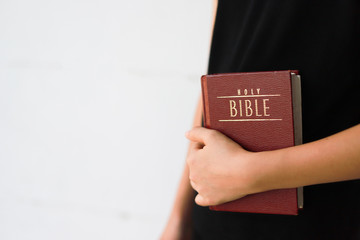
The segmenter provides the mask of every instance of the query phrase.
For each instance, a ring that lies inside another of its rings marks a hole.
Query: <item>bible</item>
[[[253,152],[273,150],[294,146],[302,143],[301,96],[301,89],[300,76],[296,70],[255,72],[241,73],[230,73],[207,75],[201,76],[201,84],[202,90],[204,127],[219,131],[238,143],[245,149]],[[249,195],[242,198],[216,206],[210,206],[210,210],[222,211],[294,215],[298,215],[298,209],[303,208],[303,192],[301,188],[273,190]]]

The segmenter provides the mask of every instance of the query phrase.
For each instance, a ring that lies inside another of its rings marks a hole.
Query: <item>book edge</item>
[[[300,145],[303,143],[302,134],[302,119],[301,98],[301,78],[299,74],[298,76],[298,72],[291,72],[291,84],[292,94],[293,116],[294,138],[294,145]],[[299,209],[303,209],[304,202],[303,193],[303,187],[298,187],[297,190],[298,207]]]
[[[264,73],[264,74],[269,73],[275,74],[278,73],[286,73],[284,72],[299,74],[299,71],[297,70],[280,70],[276,71],[265,71],[247,72],[236,72],[222,73],[218,73],[210,74],[202,76],[203,77],[210,77],[214,76],[215,77],[231,75],[256,75]]]

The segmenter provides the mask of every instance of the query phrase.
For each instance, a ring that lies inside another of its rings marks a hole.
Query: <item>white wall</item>
[[[200,89],[200,76],[206,72],[209,45],[212,1],[206,0],[195,1],[143,0],[126,1],[122,0],[0,0],[0,240],[19,239],[157,239],[164,225],[173,200],[175,191],[183,166],[187,142],[183,133],[191,127],[192,116]]]

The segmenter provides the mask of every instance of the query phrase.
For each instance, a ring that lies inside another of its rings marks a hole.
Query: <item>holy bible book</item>
[[[237,73],[206,75],[201,77],[203,103],[204,107],[204,123],[206,128],[218,130],[242,146],[246,150],[254,152],[280,149],[300,144],[302,143],[301,96],[300,77],[297,70]],[[220,211],[294,215],[298,215],[298,209],[303,207],[302,188],[275,190],[249,195],[237,200],[216,206],[211,206],[210,209]]]

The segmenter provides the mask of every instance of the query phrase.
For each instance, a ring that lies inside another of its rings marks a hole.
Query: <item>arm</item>
[[[190,184],[189,177],[189,170],[187,164],[185,164],[184,170],[181,178],[173,207],[168,222],[162,235],[160,239],[190,239],[191,229],[191,216],[192,204],[194,200],[195,193]],[[201,99],[199,99],[196,110],[193,123],[193,127],[197,127],[201,126],[201,120],[202,106]],[[189,149],[192,149],[195,143],[191,142],[189,145]]]
[[[199,192],[195,200],[198,204],[203,206],[219,204],[239,198],[249,194],[275,189],[288,188],[360,178],[360,124],[348,129],[323,139],[302,145],[283,149],[255,153],[249,152],[219,132],[203,128],[195,128],[187,133],[187,137],[192,141],[197,143],[197,147],[193,149],[188,156],[191,185]]]
[[[360,178],[360,124],[351,128],[336,134],[314,142],[298,146],[270,152],[259,153],[258,156],[262,160],[262,164],[266,164],[267,171],[262,173],[262,179],[270,180],[266,183],[260,181],[257,183],[260,191],[277,188],[287,188],[332,182],[342,181]],[[270,161],[264,161],[266,156],[270,158]]]
[[[192,204],[194,200],[195,193],[193,189],[190,184],[189,177],[189,169],[187,164],[185,164],[184,170],[181,178],[172,211],[169,218],[166,226],[160,238],[164,240],[170,239],[174,240],[179,239],[183,240],[191,238],[191,218]],[[202,110],[202,101],[199,97],[193,123],[193,127],[197,127],[201,126]],[[217,0],[213,0],[212,29],[214,25],[217,7]],[[190,142],[188,150],[188,155],[194,147],[195,147],[196,143]]]

